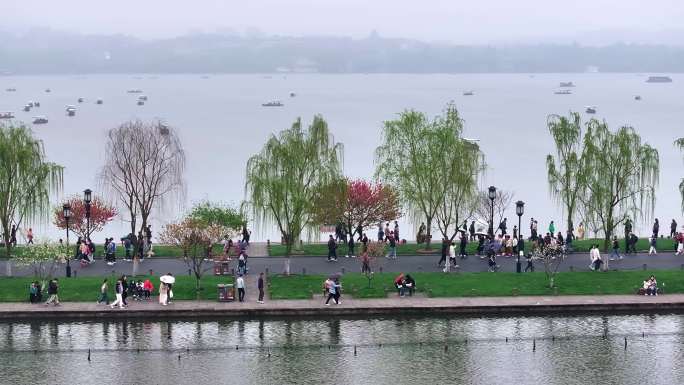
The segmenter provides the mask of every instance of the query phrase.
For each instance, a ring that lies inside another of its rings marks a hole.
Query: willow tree
[[[110,192],[129,213],[131,232],[135,235],[137,219],[141,220],[140,231],[144,230],[154,209],[159,209],[165,204],[182,202],[185,194],[185,154],[179,137],[175,129],[159,121],[148,123],[137,120],[127,122],[108,131],[106,140],[105,163],[100,175],[100,180],[105,189]]]
[[[568,117],[552,115],[547,119],[547,126],[554,141],[556,152],[555,156],[550,154],[546,157],[547,176],[550,194],[556,201],[562,204],[567,217],[567,230],[573,230],[573,218],[577,211],[578,196],[583,193],[586,183],[585,176],[587,169],[584,164],[584,154],[581,119],[579,114],[571,112]]]
[[[385,122],[383,130],[383,144],[376,149],[376,176],[399,189],[402,202],[413,219],[424,218],[427,225],[427,249],[431,248],[431,234],[433,223],[440,209],[444,207],[449,185],[447,178],[452,178],[454,163],[451,152],[456,151],[460,138],[462,124],[455,106],[450,102],[442,115],[430,121],[424,113],[413,110],[407,110],[401,113],[398,119]],[[464,162],[475,162],[477,159],[463,159]]]
[[[587,131],[584,137],[584,159],[587,170],[586,179],[586,193],[580,194],[579,197],[586,210],[598,220],[604,233],[604,248],[607,249],[615,228],[624,222],[628,217],[648,219],[652,216],[655,205],[655,188],[658,184],[659,172],[659,155],[657,150],[646,143],[642,143],[641,138],[632,127],[623,126],[616,132],[610,131],[606,123],[593,119],[587,125]]]
[[[12,254],[11,230],[13,225],[20,228],[25,221],[29,222],[48,219],[50,212],[50,195],[61,191],[62,185],[63,166],[47,161],[42,142],[34,136],[30,129],[22,125],[18,126],[1,125],[0,133],[0,221],[6,254],[9,259]],[[10,261],[6,264],[8,277],[12,274]]]
[[[321,116],[316,115],[307,130],[302,128],[301,119],[297,119],[290,128],[270,137],[260,152],[249,159],[247,163],[245,192],[258,225],[277,224],[286,247],[287,262],[284,270],[289,274],[289,257],[295,244],[305,229],[310,228],[315,224],[313,205],[315,196],[324,186],[341,177],[343,144],[335,142],[326,122]]]
[[[683,177],[679,185],[679,188],[682,199],[682,210],[684,213],[684,179]],[[683,152],[684,152],[684,138],[680,138],[675,141],[675,145]]]
[[[454,240],[459,231],[461,222],[473,218],[478,206],[478,180],[485,170],[484,155],[476,143],[462,138],[463,122],[454,106],[449,104],[444,115],[436,118],[434,122],[439,139],[449,150],[442,154],[441,161],[437,170],[443,183],[444,197],[439,203],[436,212],[437,225],[444,239]]]

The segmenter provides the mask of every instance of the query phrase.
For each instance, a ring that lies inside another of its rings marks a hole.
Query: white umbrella
[[[175,282],[175,278],[172,276],[168,275],[164,275],[160,277],[160,281],[163,283],[170,284],[174,284]]]

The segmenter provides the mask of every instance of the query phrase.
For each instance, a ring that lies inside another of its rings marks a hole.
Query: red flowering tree
[[[118,213],[116,208],[106,203],[98,197],[93,196],[90,206],[90,230],[88,233],[88,225],[86,217],[86,212],[85,203],[80,196],[72,196],[54,209],[54,224],[61,229],[66,229],[66,222],[63,213],[63,204],[69,204],[71,208],[71,216],[69,220],[69,230],[78,236],[87,238],[93,233],[102,231],[105,225],[113,220]]]
[[[401,216],[398,192],[393,187],[379,183],[373,183],[363,180],[356,180],[340,179],[324,187],[317,194],[314,204],[315,217],[318,223],[328,225],[342,224],[346,230],[348,234],[352,234],[358,229],[363,230],[380,222],[396,219]]]

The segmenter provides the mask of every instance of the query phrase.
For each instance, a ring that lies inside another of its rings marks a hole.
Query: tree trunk
[[[8,277],[12,277],[12,264],[11,251],[12,247],[10,242],[7,241],[7,237],[6,236],[5,244],[7,261],[6,264],[6,276]]]
[[[427,221],[426,238],[427,236],[426,243],[426,250],[430,250],[431,248],[431,235],[432,235],[431,231],[432,217],[426,217]]]
[[[195,274],[196,278],[196,299],[199,301],[201,298],[201,275]]]
[[[291,260],[289,256],[287,256],[286,260],[285,258],[284,269],[284,275],[289,276],[290,274],[290,264]]]
[[[138,275],[139,265],[139,257],[135,256],[133,257],[132,272],[132,276],[134,277]]]

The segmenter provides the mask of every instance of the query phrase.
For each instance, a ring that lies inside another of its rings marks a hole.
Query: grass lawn
[[[327,256],[328,252],[327,243],[308,243],[302,245],[302,250],[299,254],[307,256]],[[603,239],[585,239],[573,241],[573,245],[575,252],[588,252],[593,244],[599,244],[599,248],[603,248]],[[398,245],[397,250],[397,255],[417,255],[417,249],[425,249],[425,244],[419,245],[415,243],[407,243],[403,245]],[[660,251],[674,251],[675,249],[673,240],[666,238],[660,238],[657,243],[657,249]],[[284,256],[286,248],[284,245],[276,244],[272,244],[268,254],[271,256]],[[641,252],[646,252],[649,248],[649,243],[647,238],[640,238],[636,245],[636,249]],[[477,247],[477,242],[469,242],[466,249],[469,255],[474,254]],[[431,247],[435,255],[441,253],[441,243],[438,241],[432,243]],[[348,247],[341,245],[337,249],[338,257],[348,253]],[[362,245],[361,243],[356,243],[355,248],[356,254],[359,255]],[[620,240],[620,253],[624,252],[624,240]],[[456,239],[457,249],[459,243]],[[529,245],[529,241],[526,241],[526,245]]]
[[[452,274],[434,273],[410,273],[416,281],[417,290],[433,297],[503,296],[524,295],[548,295],[555,294],[553,290],[548,289],[546,277],[543,272],[527,273],[492,273],[485,272]],[[570,272],[558,273],[556,277],[557,295],[633,294],[650,274],[654,274],[665,293],[684,293],[684,273],[680,270],[656,270],[652,271]],[[288,276],[274,275],[269,278],[269,291],[272,299],[310,299],[314,295],[320,295],[326,275],[294,275]],[[397,273],[375,273],[369,289],[366,276],[359,273],[349,273],[342,276],[341,281],[344,294],[359,298],[382,298],[397,292],[392,284]]]
[[[98,298],[102,281],[106,277],[80,277],[76,278],[59,278],[59,293],[60,301],[72,301],[95,302]],[[28,302],[28,293],[30,284],[34,279],[30,277],[2,277],[0,281],[0,302]],[[195,278],[188,276],[177,276],[173,289],[175,300],[195,300]],[[203,289],[200,299],[217,300],[217,295],[216,283],[233,283],[233,277],[219,277],[207,274],[202,280]],[[118,277],[108,275],[109,291],[109,298],[112,302],[114,298],[114,286]],[[144,280],[150,277],[155,287],[154,294],[158,295],[159,277],[138,276],[134,279]],[[47,300],[47,292],[45,287],[43,297]]]

